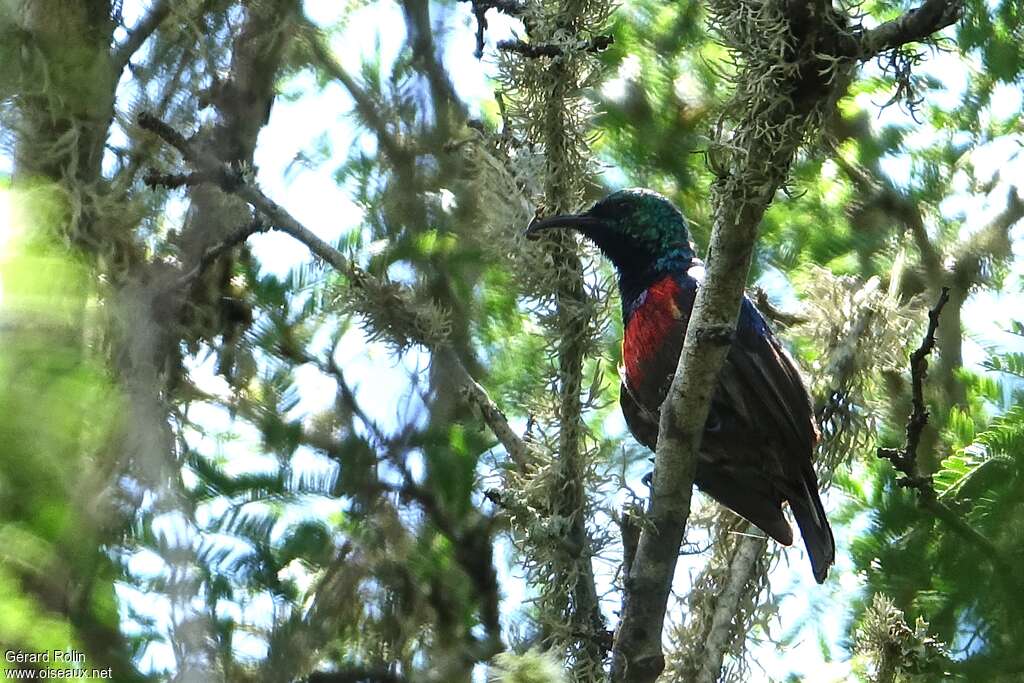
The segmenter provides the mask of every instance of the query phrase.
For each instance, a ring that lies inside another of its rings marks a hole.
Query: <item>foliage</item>
[[[178,680],[468,680],[482,667],[494,682],[600,679],[620,604],[622,543],[614,524],[629,488],[641,495],[646,453],[624,435],[617,407],[620,332],[610,271],[590,248],[567,238],[528,244],[522,230],[537,213],[575,210],[612,187],[641,184],[669,195],[686,211],[703,252],[712,222],[709,187],[735,150],[710,145],[715,128],[741,119],[761,125],[761,145],[788,132],[771,126],[772,72],[743,80],[728,55],[756,56],[786,48],[778,32],[745,33],[732,4],[638,0],[614,8],[607,2],[348,3],[330,19],[298,0],[72,3],[44,0],[0,7],[0,137],[11,171],[0,191],[20,204],[22,233],[3,244],[0,326],[0,644],[13,649],[83,649],[89,666],[112,666],[123,680],[174,676]],[[985,363],[972,366],[969,314],[989,296],[1016,296],[1022,199],[1006,168],[1019,161],[1021,113],[999,103],[1022,92],[1024,25],[1017,0],[968,0],[963,21],[922,64],[911,52],[856,73],[829,73],[836,96],[814,115],[815,143],[799,156],[762,223],[752,274],[788,347],[807,371],[822,427],[820,472],[839,492],[827,499],[853,565],[813,596],[811,616],[789,623],[780,549],[757,555],[731,624],[723,680],[751,680],[774,640],[824,642],[825,659],[854,659],[852,676],[875,676],[898,640],[894,675],[948,670],[968,680],[1012,680],[1020,669],[1022,594],[954,531],[920,508],[873,449],[902,441],[909,401],[905,354],[933,291],[953,285],[927,387],[931,421],[919,451],[940,498],[1011,563],[1021,562],[1024,357],[1015,339],[993,342]],[[692,576],[676,578],[670,670],[689,677],[741,548],[737,519],[702,501],[690,530]],[[196,178],[177,152],[136,123],[145,110],[232,165],[239,183],[254,182],[347,257],[348,269],[282,256],[292,245],[228,187]],[[847,28],[893,18],[913,2],[830,4],[830,18]],[[485,62],[469,70],[474,23],[486,17]],[[917,119],[880,106],[902,87]],[[493,76],[482,96],[467,73]],[[945,74],[966,74],[962,89],[942,82]],[[848,643],[824,633],[841,620]],[[260,234],[231,242],[246,225]]]
[[[101,501],[82,495],[92,482],[105,479],[97,454],[114,432],[122,397],[97,358],[78,345],[88,320],[102,317],[96,306],[97,289],[89,280],[87,267],[55,244],[50,230],[68,209],[57,187],[41,183],[33,188],[0,189],[11,211],[8,236],[0,265],[3,287],[0,321],[4,329],[4,351],[0,358],[0,438],[5,454],[0,461],[0,584],[0,640],[8,650],[28,653],[90,648],[98,668],[117,667],[130,679],[129,651],[145,643],[145,636],[130,644],[120,633],[115,586],[119,568],[103,550],[129,503],[120,492],[106,487]],[[69,662],[51,661],[40,668],[69,669]],[[78,580],[91,587],[87,593],[76,595],[72,592]],[[22,667],[5,657],[2,666],[5,673]],[[69,606],[64,614],[52,609],[63,602]],[[25,584],[39,587],[38,592],[21,590]]]
[[[919,616],[912,629],[907,625],[902,612],[896,608],[891,600],[880,594],[876,594],[870,608],[866,610],[855,637],[855,647],[860,656],[877,663],[872,680],[880,682],[894,680],[897,672],[911,675],[940,670],[945,658],[943,645],[927,634],[928,624]]]
[[[560,663],[550,656],[534,651],[528,651],[521,654],[503,653],[495,657],[495,665],[490,677],[493,683],[559,683],[563,678]]]

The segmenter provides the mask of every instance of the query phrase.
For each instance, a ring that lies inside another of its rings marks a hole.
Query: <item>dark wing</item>
[[[764,483],[770,483],[780,498],[789,501],[811,559],[815,577],[820,582],[824,580],[835,554],[834,539],[818,494],[818,484],[811,460],[818,437],[809,396],[793,360],[778,342],[753,304],[744,297],[739,318],[736,337],[721,374],[717,400],[727,408],[739,429],[747,428],[746,439],[758,452]],[[714,442],[723,447],[720,439],[712,439],[709,447],[716,450]]]
[[[702,439],[695,482],[700,489],[783,544],[790,545],[794,535],[781,510],[783,502],[789,502],[808,550],[817,581],[823,581],[834,558],[834,541],[818,495],[817,481],[810,459],[818,437],[808,394],[794,363],[775,338],[751,302],[744,297],[738,323],[736,337],[725,362],[712,403]],[[636,439],[654,451],[659,431],[658,414],[677,364],[697,284],[689,277],[681,278],[677,302],[680,315],[677,328],[670,331],[656,348],[643,348],[643,381],[634,386],[623,382],[619,398],[627,425]]]

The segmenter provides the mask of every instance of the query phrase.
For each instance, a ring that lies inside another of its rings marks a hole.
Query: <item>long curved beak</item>
[[[585,214],[567,214],[550,217],[542,220],[532,220],[526,231],[526,237],[536,239],[540,232],[556,228],[567,228],[577,230],[586,236],[603,225],[601,220]]]

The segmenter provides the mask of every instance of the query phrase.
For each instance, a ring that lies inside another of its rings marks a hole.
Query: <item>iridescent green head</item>
[[[644,189],[628,189],[615,192],[598,202],[589,210],[581,214],[557,216],[533,223],[526,232],[529,236],[544,230],[558,227],[575,229],[595,243],[616,268],[621,277],[634,278],[648,271],[668,271],[678,267],[685,268],[695,255],[690,241],[685,218],[669,200],[657,193]]]

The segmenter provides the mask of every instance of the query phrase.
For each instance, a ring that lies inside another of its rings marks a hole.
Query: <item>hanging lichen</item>
[[[608,324],[609,288],[590,257],[582,258],[575,237],[563,234],[537,244],[524,241],[523,230],[537,212],[546,215],[578,209],[593,169],[588,144],[591,111],[583,95],[601,76],[594,50],[608,42],[601,34],[612,8],[609,2],[588,0],[581,2],[530,2],[522,6],[520,14],[530,41],[515,41],[498,47],[504,130],[498,135],[484,135],[468,147],[469,162],[478,173],[478,187],[490,207],[488,248],[509,262],[524,304],[542,335],[547,364],[540,382],[517,406],[532,418],[529,436],[537,458],[525,468],[507,471],[502,501],[510,516],[516,548],[522,553],[528,581],[537,591],[533,615],[545,646],[565,660],[575,681],[596,681],[603,677],[603,663],[609,640],[594,583],[592,560],[605,539],[592,525],[592,492],[602,483],[594,468],[598,441],[586,426],[585,416],[598,402],[594,392],[584,388],[601,383],[600,362],[591,369],[585,359],[597,355],[597,341]]]

